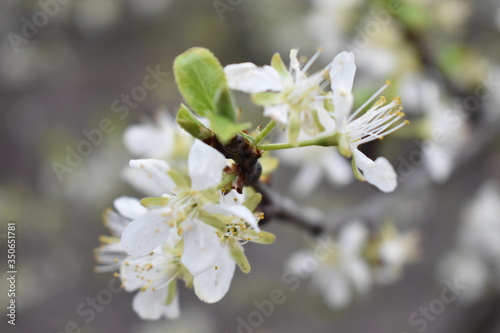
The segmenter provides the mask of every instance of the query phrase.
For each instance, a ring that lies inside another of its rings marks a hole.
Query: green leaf
[[[199,121],[191,111],[182,103],[177,115],[176,120],[179,125],[186,131],[193,136],[193,137],[203,141],[213,136],[214,133]]]
[[[228,87],[223,69],[217,58],[208,49],[196,47],[188,50],[176,58],[174,62],[174,73],[179,90],[190,107],[199,115],[209,117],[210,114],[217,114],[234,122],[237,114],[233,99]]]
[[[209,116],[210,121],[212,130],[214,131],[217,137],[222,144],[226,144],[233,138],[242,130],[247,128],[252,125],[249,123],[236,123],[232,121],[221,115],[214,114],[211,116]]]
[[[227,86],[225,86],[222,90],[218,91],[214,98],[215,104],[215,114],[222,116],[231,121],[235,122],[237,113],[236,108],[234,104],[233,98]]]
[[[190,107],[197,113],[202,116],[208,116],[209,113],[215,113],[216,108],[215,101],[222,91],[227,88],[226,78],[221,65],[216,57],[208,50],[204,48],[196,47],[187,50],[176,58],[174,62],[174,73],[177,85],[182,95]]]

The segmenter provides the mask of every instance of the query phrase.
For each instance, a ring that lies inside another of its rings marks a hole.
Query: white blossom
[[[287,126],[289,140],[294,143],[302,130],[311,135],[315,135],[324,131],[327,124],[323,124],[319,119],[322,113],[326,113],[323,97],[325,94],[323,89],[327,84],[326,78],[327,68],[309,76],[306,72],[319,55],[319,50],[302,68],[297,57],[298,49],[292,49],[290,53],[290,65],[288,70],[277,53],[273,58],[271,66],[259,67],[251,63],[245,63],[228,65],[224,69],[230,88],[253,94],[253,100],[256,104],[264,106],[264,115],[272,118],[281,124]]]
[[[365,110],[366,106],[386,88],[388,84],[383,87],[355,111],[351,113],[354,102],[352,89],[356,67],[354,63],[354,55],[349,52],[342,52],[334,58],[330,71],[331,87],[333,92],[332,99],[334,106],[333,118],[335,118],[337,131],[340,135],[339,144],[339,150],[344,155],[353,158],[353,167],[361,172],[356,172],[357,177],[374,185],[384,192],[393,192],[397,185],[397,175],[388,160],[383,157],[378,157],[374,162],[359,150],[358,146],[364,143],[379,139],[403,126],[406,122],[400,121],[404,115],[401,111],[399,98],[395,98],[392,102],[386,103],[385,97],[381,97],[371,107]]]

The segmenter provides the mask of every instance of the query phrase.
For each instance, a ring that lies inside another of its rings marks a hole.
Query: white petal
[[[449,177],[452,171],[454,166],[453,161],[451,154],[442,147],[437,144],[433,142],[429,142],[427,148],[423,150],[425,155],[424,160],[425,166],[434,181],[438,183],[442,183],[446,181]]]
[[[188,165],[189,173],[192,183],[192,188],[196,190],[203,190],[208,188],[217,186],[220,182],[222,178],[222,171],[227,165],[227,160],[222,154],[212,147],[204,143],[196,139],[190,151],[188,159]]]
[[[129,163],[130,167],[146,172],[148,176],[154,179],[161,184],[163,188],[167,193],[171,194],[175,192],[176,187],[177,187],[175,183],[167,173],[170,168],[167,162],[163,160],[153,159],[140,159],[136,160],[131,160]]]
[[[374,161],[371,160],[355,147],[352,146],[353,156],[357,168],[361,170],[367,182],[376,186],[380,190],[386,193],[393,192],[397,186],[397,175],[389,161],[383,157],[379,157]]]
[[[174,130],[162,130],[152,124],[139,124],[129,126],[125,131],[123,137],[125,146],[130,153],[138,157],[143,157],[154,158],[163,157],[169,153],[174,147]]]
[[[216,229],[200,221],[195,221],[193,225],[186,230],[184,234],[184,251],[181,260],[183,264],[193,276],[195,276],[208,269],[212,268],[223,250],[221,243],[216,233]]]
[[[141,205],[139,199],[132,197],[123,196],[114,200],[114,206],[119,214],[132,220],[137,218],[144,214],[148,211],[145,207]]]
[[[345,268],[351,280],[354,287],[358,293],[362,294],[367,293],[370,289],[372,283],[371,274],[368,266],[364,260],[360,259],[356,259],[352,258],[345,263]]]
[[[224,69],[228,83],[230,89],[242,91],[248,93],[258,93],[268,91],[283,91],[283,84],[279,74],[272,66],[257,67],[254,63],[245,63],[228,65]]]
[[[315,187],[320,183],[322,176],[321,168],[315,161],[311,161],[313,162],[304,164],[292,181],[291,188],[294,193],[297,197],[305,197],[310,194]]]
[[[260,230],[257,224],[257,219],[248,208],[242,205],[229,205],[211,204],[207,204],[204,208],[207,212],[215,214],[222,214],[224,215],[235,216],[243,220],[251,225],[254,229],[258,231]]]
[[[288,106],[284,104],[280,104],[278,105],[274,105],[266,106],[264,109],[264,116],[269,117],[275,120],[279,123],[285,125],[288,123]]]
[[[345,277],[334,271],[328,277],[328,281],[323,288],[323,294],[327,305],[334,309],[342,308],[346,307],[351,300],[352,296],[352,292]]]
[[[155,291],[149,289],[143,292],[141,291],[136,294],[133,300],[132,306],[134,310],[139,316],[141,319],[152,320],[158,320],[164,315],[171,320],[177,318],[180,314],[178,299],[178,295],[170,305],[164,305],[167,298],[168,288],[162,288]]]
[[[163,243],[167,241],[171,227],[169,224],[170,221],[171,211],[168,207],[159,209],[152,210],[133,221],[126,227],[122,235],[121,244],[124,250],[131,255],[138,256],[147,254]]]
[[[336,128],[339,133],[344,133],[344,126],[346,125],[346,121],[352,109],[354,102],[354,97],[352,93],[348,92],[334,92],[332,99],[334,104],[334,115]]]
[[[323,157],[320,162],[327,175],[329,180],[334,184],[343,186],[351,183],[354,177],[353,176],[351,166],[347,160],[340,155],[337,149],[333,148],[324,153]]]
[[[337,55],[332,62],[330,71],[331,87],[334,92],[345,93],[351,93],[355,74],[356,68],[354,61],[354,54],[350,52],[346,52],[344,51]]]
[[[349,223],[343,228],[341,230],[339,236],[339,246],[343,257],[354,257],[358,255],[361,251],[367,239],[368,235],[368,231],[362,222],[358,220],[354,220]]]
[[[165,193],[164,186],[151,177],[148,177],[148,174],[140,170],[129,168],[131,167],[127,167],[121,170],[121,175],[124,180],[135,189],[143,194],[147,196],[157,197]]]
[[[195,292],[199,299],[208,303],[213,303],[222,299],[229,289],[230,285],[235,269],[235,263],[227,251],[223,251],[214,265],[214,266],[206,270],[202,273],[194,277],[193,283]]]

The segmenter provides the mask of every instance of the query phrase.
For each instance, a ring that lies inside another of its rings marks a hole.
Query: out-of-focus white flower
[[[328,147],[313,146],[277,151],[276,153],[282,162],[291,166],[300,168],[297,174],[291,184],[292,191],[298,196],[304,197],[310,194],[315,187],[320,183],[323,177],[326,177],[329,182],[334,185],[343,186],[351,182],[353,178],[351,167],[347,161],[340,155],[335,147]]]
[[[465,287],[461,299],[466,302],[473,302],[484,296],[487,291],[494,287],[500,293],[500,259],[500,190],[496,181],[491,180],[484,183],[480,188],[475,197],[464,210],[462,217],[463,221],[458,232],[458,240],[455,249],[442,259],[440,273],[441,277],[449,279],[455,278]]]
[[[399,98],[395,98],[392,102],[386,104],[386,100],[383,96],[366,111],[365,107],[383,91],[389,85],[386,84],[361,106],[355,111],[351,113],[354,101],[352,89],[356,67],[354,63],[354,54],[347,52],[342,52],[334,58],[330,71],[331,85],[333,92],[332,100],[335,108],[333,115],[335,119],[337,131],[340,135],[339,144],[339,151],[345,156],[353,158],[353,164],[355,171],[360,170],[354,174],[360,179],[367,181],[384,192],[393,192],[397,185],[397,176],[392,166],[386,158],[378,157],[374,162],[361,152],[357,147],[361,144],[382,138],[386,135],[395,131],[408,122],[401,120],[404,115],[401,111]]]
[[[145,122],[141,124],[134,124],[129,126],[124,133],[123,138],[126,149],[136,158],[159,158],[167,160],[170,165],[178,170],[183,171],[186,169],[186,160],[188,152],[193,142],[193,138],[177,124],[167,110],[162,110],[156,113],[155,122]],[[142,193],[149,196],[158,196],[162,194],[162,189],[156,181],[139,170],[128,167],[122,171],[123,178],[131,185]]]
[[[500,258],[500,192],[498,185],[495,181],[489,181],[482,185],[475,198],[466,208],[463,215],[464,222],[459,232],[459,244],[463,247],[471,250],[488,259],[493,260]],[[500,259],[498,263],[500,266]]]
[[[404,82],[402,87],[403,95],[408,97],[411,108],[417,108],[426,116],[422,122],[423,133],[420,133],[425,139],[422,145],[422,149],[424,154],[424,166],[429,173],[433,181],[440,183],[445,182],[451,174],[454,168],[454,164],[469,136],[468,126],[466,121],[467,117],[461,109],[453,109],[443,102],[440,96],[438,85],[434,82],[424,78],[417,76],[415,77],[408,77]]]
[[[346,306],[355,298],[355,293],[364,294],[370,290],[372,283],[372,279],[369,267],[367,263],[362,256],[362,252],[367,240],[368,231],[361,222],[353,221],[345,226],[340,232],[337,243],[329,239],[320,239],[317,245],[313,251],[300,251],[293,254],[287,262],[288,267],[294,273],[303,278],[311,275],[313,284],[319,289],[327,305],[333,308],[341,308]]]
[[[290,65],[288,70],[278,53],[273,56],[270,66],[259,67],[252,63],[245,63],[228,65],[224,69],[230,88],[252,94],[253,100],[256,104],[264,106],[264,115],[272,118],[282,125],[287,126],[289,142],[296,143],[301,130],[311,135],[316,135],[323,132],[328,125],[320,121],[321,113],[326,113],[323,97],[324,93],[323,88],[327,85],[326,78],[326,69],[309,76],[306,72],[319,55],[319,50],[302,68],[297,57],[298,49],[292,49],[290,53]]]
[[[374,270],[374,275],[377,282],[387,284],[395,281],[400,278],[403,266],[408,263],[415,262],[419,256],[419,251],[418,247],[419,237],[417,233],[413,232],[400,233],[392,224],[386,224],[379,233],[375,246],[376,251],[375,256],[376,263]]]

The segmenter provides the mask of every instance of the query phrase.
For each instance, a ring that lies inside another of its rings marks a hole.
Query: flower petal
[[[279,123],[285,125],[288,123],[288,106],[285,104],[280,104],[276,105],[270,105],[265,107],[263,112],[264,116],[269,117],[275,120]]]
[[[177,187],[175,183],[167,173],[170,168],[167,162],[163,160],[155,159],[139,159],[135,160],[131,160],[129,163],[130,167],[147,172],[148,176],[149,177],[153,178],[162,185],[163,189],[169,194],[174,193],[176,188]]]
[[[123,134],[123,138],[126,149],[132,154],[138,157],[155,157],[153,158],[163,157],[169,153],[174,147],[174,133],[173,129],[166,128],[163,130],[152,124],[136,124],[128,127]]]
[[[148,211],[145,207],[141,205],[139,200],[137,198],[125,196],[123,196],[114,200],[114,206],[119,214],[132,220],[137,218],[144,214]]]
[[[255,64],[247,62],[247,63],[234,64],[226,66],[224,69],[228,83],[230,89],[242,91],[248,93],[258,93],[268,91],[283,91],[283,84],[280,75],[273,67],[269,66],[257,67]]]
[[[192,182],[192,188],[200,191],[208,188],[217,186],[220,182],[222,178],[222,171],[227,165],[227,160],[222,154],[212,147],[196,139],[189,153],[188,161],[189,175]]]
[[[135,189],[145,195],[153,197],[158,197],[165,193],[164,187],[158,182],[154,179],[148,176],[148,174],[140,170],[129,168],[131,167],[126,167],[121,170],[121,175],[124,180]]]
[[[344,51],[338,54],[333,60],[331,64],[330,75],[331,83],[331,87],[334,93],[351,93],[355,74],[356,68],[354,61],[354,53]]]
[[[195,276],[208,269],[212,268],[223,250],[221,243],[216,233],[216,229],[200,221],[194,221],[193,225],[184,232],[184,251],[181,260],[182,264],[186,267],[191,274]]]
[[[160,208],[148,212],[130,223],[124,230],[121,241],[121,245],[125,251],[131,255],[138,256],[147,254],[166,241],[167,241],[171,227],[169,224],[171,213],[171,209],[167,208]]]
[[[375,186],[380,190],[386,193],[393,192],[397,186],[397,176],[392,166],[387,159],[383,157],[379,157],[374,161],[371,160],[355,147],[352,147],[353,157],[357,168],[361,170],[367,182]]]
[[[222,299],[229,289],[230,285],[235,269],[235,263],[231,257],[228,250],[224,250],[220,255],[214,265],[200,274],[194,277],[193,283],[195,292],[199,299],[208,303],[213,303]]]
[[[204,208],[204,210],[210,213],[217,214],[221,214],[225,215],[234,216],[243,220],[251,225],[254,229],[258,231],[260,230],[257,224],[257,219],[248,208],[242,205],[231,205],[211,204],[207,204]]]
[[[164,315],[170,319],[176,319],[180,314],[178,296],[176,296],[171,304],[165,306],[165,302],[167,298],[168,288],[162,288],[153,292],[151,289],[138,292],[133,299],[132,306],[134,310],[139,316],[141,319],[150,320],[158,320]]]

